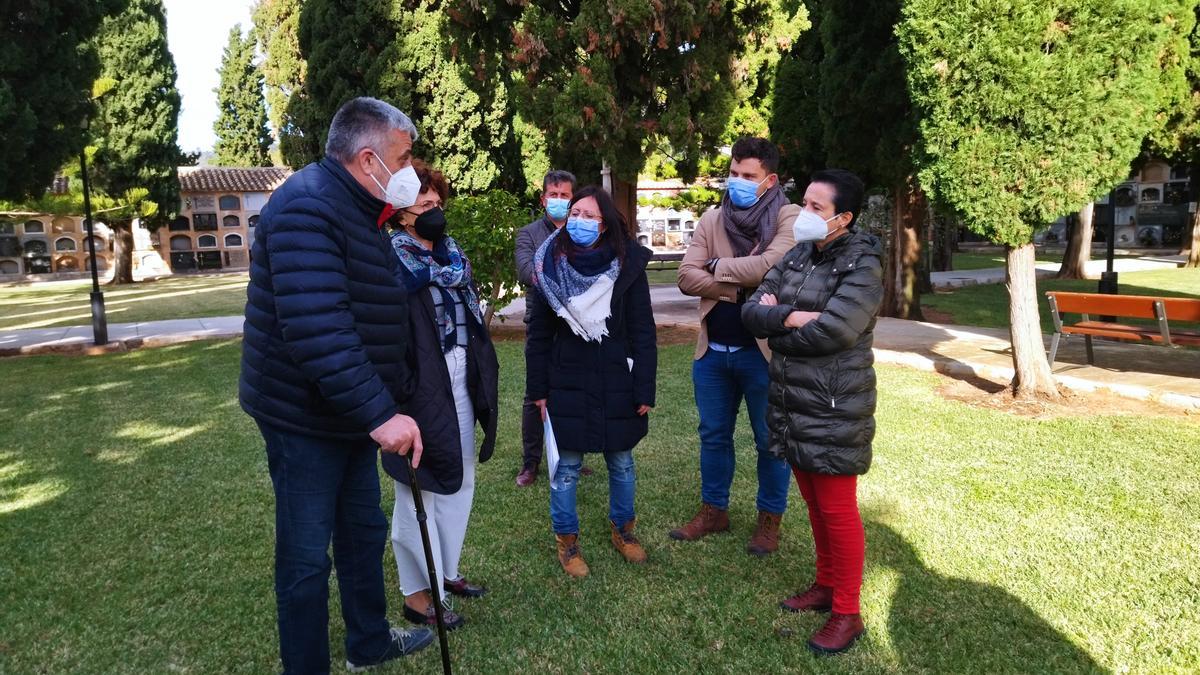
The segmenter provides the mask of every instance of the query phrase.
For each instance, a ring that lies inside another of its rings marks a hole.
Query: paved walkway
[[[931,273],[931,282],[936,290],[945,290],[979,284],[997,284],[1005,282],[1005,269],[1000,267],[982,269]],[[1114,271],[1119,273],[1174,268],[1186,262],[1186,255],[1167,255],[1165,256],[1145,256],[1138,258],[1119,258],[1114,260]],[[1062,265],[1058,263],[1038,263],[1035,268],[1038,278],[1054,277]],[[1105,259],[1094,259],[1086,263],[1085,270],[1089,276],[1098,278],[1107,268]]]
[[[1083,338],[1064,339],[1053,373],[1069,389],[1085,392],[1102,390],[1125,397],[1155,401],[1175,407],[1200,411],[1200,350],[1175,350],[1155,346],[1096,341],[1096,365],[1087,366]],[[942,372],[955,377],[979,377],[1004,384],[1013,378],[1010,347],[1006,330],[884,319],[877,322],[875,348],[878,361]],[[91,326],[0,331],[0,356],[45,353],[94,353],[168,344],[201,339],[237,338],[242,334],[242,316],[109,324],[109,346],[93,347]],[[657,324],[692,329],[698,327],[698,299],[685,296],[672,286],[655,286],[650,288]],[[518,300],[500,312],[508,326],[521,326],[524,310],[524,300]]]

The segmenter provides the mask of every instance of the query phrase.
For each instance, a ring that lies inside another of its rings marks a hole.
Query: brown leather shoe
[[[527,487],[533,484],[536,480],[538,469],[538,465],[531,465],[523,468],[516,477],[515,481],[517,486],[522,487]]]
[[[556,535],[558,558],[565,572],[572,577],[581,578],[587,576],[589,569],[582,557],[578,542],[578,534]]]
[[[611,540],[617,551],[624,557],[627,562],[636,563],[645,563],[647,559],[646,553],[639,541],[633,533],[636,523],[636,518],[627,523],[623,528],[618,529],[616,525],[610,521],[612,528]]]
[[[814,634],[807,644],[812,651],[819,655],[830,655],[843,652],[850,648],[856,640],[866,633],[866,629],[860,614],[842,614],[832,613],[825,625]]]
[[[700,510],[688,523],[669,532],[669,536],[673,539],[683,541],[693,541],[713,533],[728,531],[730,527],[728,512],[710,505],[702,503]]]
[[[813,583],[806,591],[788,598],[780,603],[782,609],[793,612],[826,612],[831,611],[833,595],[833,588]]]
[[[782,515],[763,511],[759,511],[757,525],[755,530],[747,545],[747,552],[757,557],[763,557],[778,550],[779,544]]]

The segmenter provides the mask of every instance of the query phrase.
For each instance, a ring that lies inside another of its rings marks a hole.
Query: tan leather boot
[[[781,520],[782,514],[759,511],[757,525],[754,533],[747,544],[747,552],[758,557],[763,557],[776,551],[779,546]]]
[[[578,542],[578,534],[556,535],[558,558],[565,572],[572,577],[581,578],[588,575],[589,569],[582,557]]]
[[[690,522],[670,532],[669,535],[672,539],[684,541],[693,541],[713,533],[728,531],[730,527],[728,512],[707,504],[702,504],[699,511]]]
[[[611,539],[616,550],[624,557],[627,562],[636,563],[644,563],[647,559],[646,552],[636,537],[633,533],[636,523],[636,518],[625,524],[623,529],[618,529],[615,524],[610,522],[612,529]]]

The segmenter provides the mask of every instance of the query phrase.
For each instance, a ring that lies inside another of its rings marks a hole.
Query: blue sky
[[[179,146],[185,150],[211,150],[215,139],[212,127],[217,115],[216,95],[214,91],[219,81],[217,73],[230,28],[239,22],[244,32],[252,26],[250,16],[253,0],[164,0],[167,16],[168,44],[176,62],[178,73],[177,85],[182,97],[182,108],[179,124]]]

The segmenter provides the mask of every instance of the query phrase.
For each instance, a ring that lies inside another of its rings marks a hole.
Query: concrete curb
[[[911,352],[901,352],[877,348],[873,350],[878,362],[909,367],[921,370],[937,372],[957,379],[977,377],[1000,383],[1009,383],[1015,375],[1014,368],[976,364],[940,357]],[[1066,375],[1055,375],[1057,382],[1069,390],[1082,393],[1102,392],[1136,400],[1151,401],[1173,408],[1200,412],[1200,396],[1196,396],[1169,392],[1157,393],[1146,387],[1114,383],[1106,384]]]
[[[19,356],[48,355],[64,355],[91,356],[121,352],[125,352],[144,347],[160,347],[195,341],[242,338],[242,332],[208,332],[200,334],[185,334],[127,338],[110,342],[104,345],[95,345],[88,342],[61,344],[44,344],[13,348],[0,348],[0,358]]]

